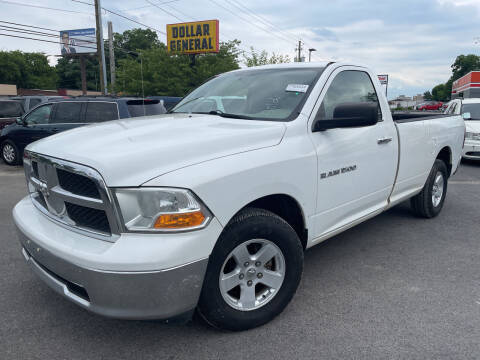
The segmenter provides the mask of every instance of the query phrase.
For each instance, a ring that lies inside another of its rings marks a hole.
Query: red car
[[[438,111],[443,105],[443,103],[441,102],[433,102],[431,103],[426,103],[418,107],[418,110],[423,111],[432,110],[436,110]]]

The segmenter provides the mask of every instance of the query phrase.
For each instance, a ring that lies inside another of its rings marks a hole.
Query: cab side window
[[[86,107],[85,123],[93,123],[114,120],[119,119],[117,107],[116,103],[106,102],[90,102],[86,104],[87,108]]]
[[[31,113],[26,116],[25,121],[28,125],[47,124],[51,121],[50,120],[52,109],[52,104],[48,104],[48,105],[41,106],[32,111]]]
[[[60,123],[64,124],[73,123],[81,123],[84,121],[81,117],[82,102],[57,102],[54,117],[51,122],[54,123]]]
[[[331,120],[335,118],[335,109],[339,106],[351,103],[372,103],[378,105],[378,121],[382,121],[382,116],[378,97],[370,77],[366,72],[353,70],[348,70],[340,73],[335,77],[327,91],[317,114],[315,120]]]

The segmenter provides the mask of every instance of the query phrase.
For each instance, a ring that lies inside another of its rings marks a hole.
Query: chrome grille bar
[[[28,152],[24,164],[28,187],[34,205],[43,213],[55,221],[75,231],[107,241],[115,241],[119,234],[118,218],[113,204],[111,195],[100,174],[95,170],[89,167],[46,156]],[[101,198],[93,198],[74,193],[74,186],[67,190],[61,187],[57,174],[57,169],[85,177],[94,182]],[[86,226],[84,221],[77,218],[78,222],[74,221],[69,215],[67,209],[68,204],[84,207],[81,214],[90,212],[95,214],[97,219],[104,214],[108,222],[110,232],[101,230]]]

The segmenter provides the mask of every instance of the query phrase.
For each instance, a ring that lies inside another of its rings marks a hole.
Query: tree
[[[274,53],[270,56],[268,52],[264,50],[260,52],[255,51],[253,47],[251,47],[251,55],[248,56],[244,54],[244,61],[248,67],[272,64],[287,63],[291,61],[288,55],[278,55]]]
[[[58,88],[77,89],[81,89],[81,79],[80,60],[76,58],[63,57],[59,59],[55,68],[58,78]],[[86,66],[86,70],[87,90],[100,90],[99,69],[99,64],[96,56],[90,56],[85,58]]]
[[[149,29],[144,29],[136,28],[131,30],[127,30],[122,33],[114,33],[114,40],[113,42],[115,50],[115,56],[118,60],[123,59],[128,57],[128,52],[137,52],[140,50],[145,50],[153,48],[160,48],[163,44],[159,40],[156,32]],[[106,44],[105,49],[108,50],[108,44]]]
[[[433,97],[431,93],[429,92],[431,91],[427,91],[423,94],[424,100],[431,101],[429,100],[433,100]]]
[[[449,99],[450,95],[451,94],[447,93],[447,89],[446,84],[439,84],[432,89],[431,93],[433,100],[440,101],[445,101]]]
[[[138,56],[132,55],[120,60],[117,72],[116,92],[120,93],[139,96],[146,95],[159,95],[182,96],[214,75],[239,68],[238,61],[239,52],[238,47],[240,41],[234,40],[220,44],[219,54],[198,55],[194,65],[192,65],[189,55],[177,55],[168,53],[164,44],[146,50],[140,51]]]
[[[459,55],[454,62],[451,67],[452,69],[452,73],[451,80],[454,81],[465,75],[471,71],[480,70],[480,57],[472,54],[468,55]]]
[[[46,55],[42,53],[30,53],[18,51],[0,51],[0,83],[16,84],[18,88],[56,89],[57,77],[54,68],[50,66]]]

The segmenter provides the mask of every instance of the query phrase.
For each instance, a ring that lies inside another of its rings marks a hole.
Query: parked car
[[[0,99],[0,130],[6,126],[10,124],[14,123],[16,118],[21,116],[25,113],[22,105],[19,101],[7,99]]]
[[[24,148],[32,142],[59,132],[94,123],[140,116],[164,114],[166,110],[159,100],[124,98],[84,98],[80,97],[73,99],[55,99],[41,104],[19,119],[13,124],[3,129],[0,135],[0,153],[5,163],[9,165],[15,165],[20,163]]]
[[[443,103],[441,102],[428,102],[430,103],[426,103],[418,107],[418,110],[423,111],[438,111],[443,105]]]
[[[62,296],[92,312],[117,318],[140,319],[189,317],[195,308],[209,324],[224,329],[243,330],[264,324],[280,313],[293,298],[301,278],[305,250],[408,199],[417,215],[427,218],[438,216],[444,204],[449,177],[456,172],[461,157],[465,126],[461,116],[403,113],[393,117],[376,73],[363,66],[327,62],[279,64],[238,70],[215,77],[191,92],[169,114],[134,120],[110,122],[77,129],[30,144],[26,149],[24,165],[30,194],[15,206],[13,213],[25,259],[40,278]]]
[[[152,96],[147,98],[151,99],[160,100],[168,112],[169,111],[174,107],[174,106],[180,102],[182,98],[181,97],[165,96]]]
[[[447,114],[454,115],[462,115],[464,119],[466,127],[465,144],[463,151],[463,158],[471,160],[480,160],[480,98],[471,98],[467,99],[458,99],[452,100],[450,105],[446,112]]]
[[[20,96],[12,97],[12,99],[17,100],[21,102],[25,112],[27,112],[34,108],[36,106],[42,103],[53,100],[57,99],[70,98],[67,96],[43,96],[40,95],[36,96]]]
[[[446,110],[449,106],[451,102],[452,101],[447,101],[449,102],[443,103],[443,104],[440,108],[439,110],[443,112],[447,111]]]

